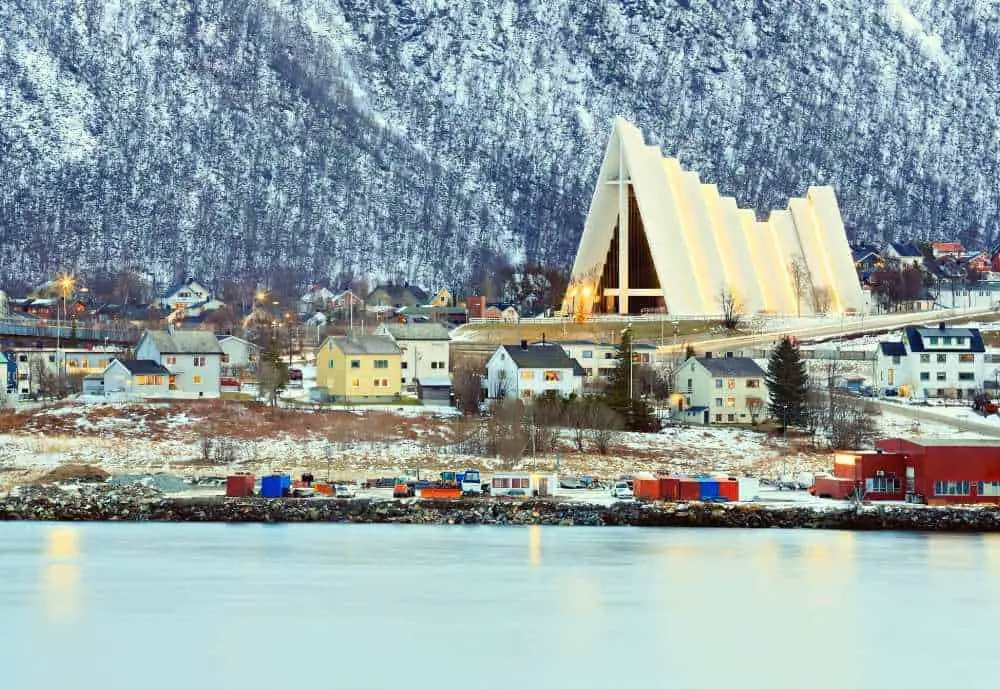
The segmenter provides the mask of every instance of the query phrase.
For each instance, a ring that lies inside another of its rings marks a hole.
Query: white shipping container
[[[737,479],[738,483],[738,500],[742,502],[755,500],[759,498],[759,488],[760,486],[759,479],[755,478],[741,477]]]

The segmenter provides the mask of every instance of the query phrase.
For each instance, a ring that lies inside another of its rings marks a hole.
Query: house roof
[[[324,347],[328,342],[331,347],[336,347],[346,354],[370,355],[375,354],[401,354],[401,350],[392,339],[387,337],[373,336],[330,336],[324,343]]]
[[[207,291],[207,288],[194,278],[188,278],[182,282],[171,285],[162,293],[162,298],[169,298],[182,289],[194,285],[198,286],[198,287]]]
[[[762,377],[766,374],[753,359],[745,357],[698,357],[696,360],[713,375],[717,376],[740,377]]]
[[[379,331],[383,330],[395,340],[447,341],[451,339],[447,328],[442,323],[409,323],[405,324],[387,323],[380,326]]]
[[[870,256],[873,256],[877,258],[882,258],[877,252],[871,250],[863,249],[857,250],[852,250],[852,257],[855,262],[859,262],[862,261]]]
[[[169,375],[170,371],[156,361],[145,359],[133,360],[113,359],[118,363],[127,369],[132,375]]]
[[[882,354],[886,356],[905,356],[906,352],[905,345],[901,342],[880,342],[879,345]]]
[[[183,354],[222,353],[221,347],[213,332],[192,330],[158,331],[150,330],[145,333],[160,353]]]
[[[259,346],[242,338],[234,335],[228,334],[230,335],[217,335],[217,338],[220,344],[225,341],[230,340],[235,340],[245,344],[252,348],[256,348]]]
[[[374,288],[366,299],[366,301],[372,298],[377,292],[382,291],[386,292],[393,301],[403,301],[408,293],[413,299],[419,303],[425,303],[429,298],[426,292],[417,287],[409,285],[405,286],[399,285],[384,285]]]
[[[582,375],[575,372],[580,368],[576,361],[568,356],[562,347],[553,343],[547,343],[528,346],[524,348],[518,345],[505,345],[501,347],[513,361],[518,369],[539,369],[543,368],[560,369],[574,369],[574,375]]]
[[[417,380],[418,385],[422,387],[452,387],[452,382],[448,376],[428,376],[424,377],[418,377]]]
[[[915,258],[922,257],[923,255],[919,248],[912,243],[908,242],[890,242],[890,245],[897,255],[903,258]]]
[[[951,352],[960,351],[978,353],[985,353],[985,344],[979,330],[974,328],[923,328],[910,326],[905,329],[905,335],[911,352]],[[970,345],[964,349],[956,349],[952,347],[943,348],[939,347],[928,347],[924,341],[924,337],[937,337],[937,336],[960,337],[970,337]]]

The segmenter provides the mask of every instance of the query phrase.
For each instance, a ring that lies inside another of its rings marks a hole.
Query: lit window
[[[756,379],[750,379],[746,381],[746,387],[749,388],[756,389],[760,388],[760,380]]]
[[[736,404],[736,401],[734,397],[727,397],[726,400],[725,404],[726,408],[735,408]]]
[[[523,380],[530,380],[534,378],[534,372],[535,371],[531,370],[524,369],[520,371],[520,378]]]
[[[556,370],[546,370],[544,373],[544,380],[547,382],[557,382],[561,379],[560,372]]]
[[[521,391],[521,397],[524,398],[531,398],[532,396],[532,390],[530,389],[525,389]]]
[[[356,388],[360,386],[360,379],[354,378],[356,379],[352,379],[351,384],[351,386]]]
[[[959,363],[974,363],[974,355],[971,353],[960,353],[958,359],[959,357]]]
[[[727,379],[726,384],[727,389],[731,389],[729,390],[735,389],[736,385],[736,383],[735,379]]]

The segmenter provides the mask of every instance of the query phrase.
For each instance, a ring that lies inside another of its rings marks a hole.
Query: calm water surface
[[[776,531],[425,527],[420,526],[113,524],[68,525],[0,523],[0,685],[4,689],[127,689],[207,687],[620,687],[625,685],[682,688],[727,684],[761,688],[934,687],[1000,687],[1000,537]]]

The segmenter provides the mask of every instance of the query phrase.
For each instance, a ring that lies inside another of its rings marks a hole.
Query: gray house
[[[134,360],[113,359],[107,366],[102,375],[102,392],[106,395],[125,395],[131,397],[160,398],[169,396],[168,388],[170,373],[165,367],[154,361],[146,359]]]
[[[136,359],[155,361],[168,370],[168,391],[170,396],[185,397],[220,397],[221,362],[223,351],[215,335],[207,331],[190,331],[168,330],[164,331],[145,331],[136,348]]]

